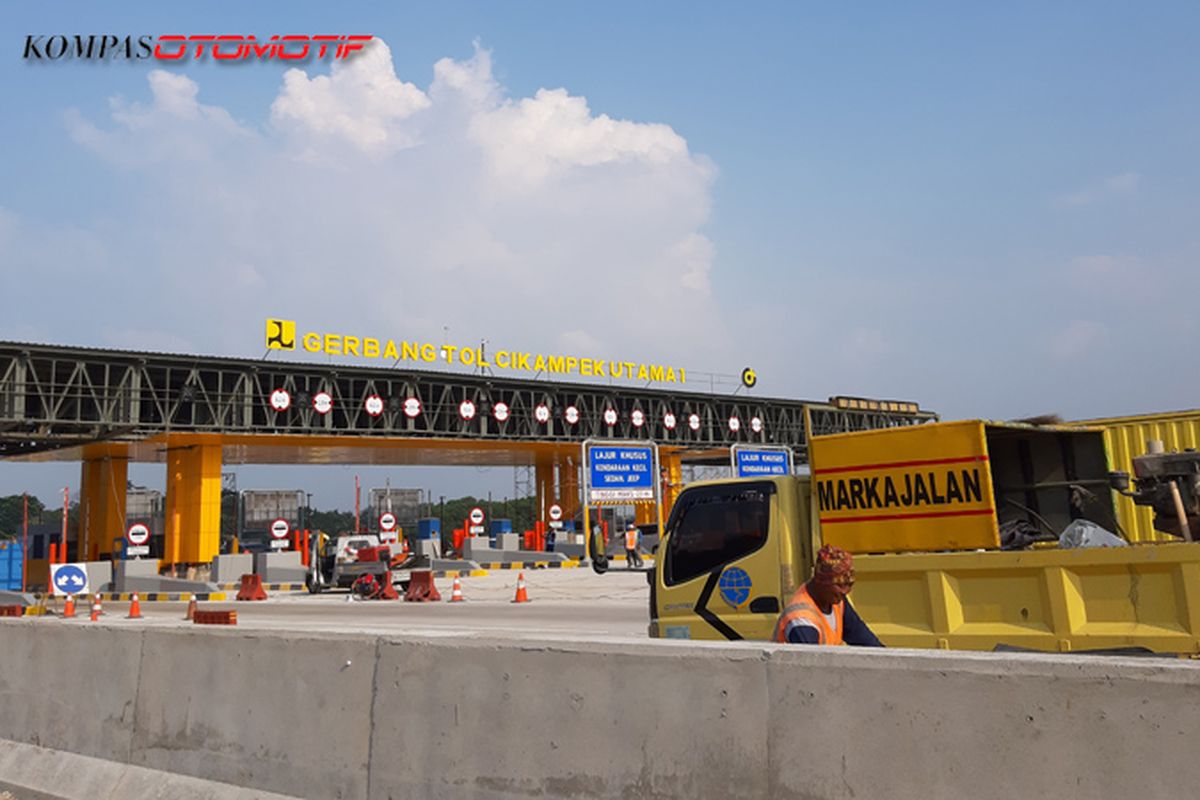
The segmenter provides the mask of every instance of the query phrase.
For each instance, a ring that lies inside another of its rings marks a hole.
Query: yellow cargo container
[[[1200,409],[1123,417],[1116,417],[1081,421],[1077,424],[1102,428],[1112,470],[1133,473],[1132,459],[1147,452],[1146,441],[1161,440],[1167,452],[1178,452],[1189,448],[1200,449]],[[1166,542],[1178,540],[1153,529],[1153,509],[1135,505],[1131,499],[1119,496],[1116,504],[1118,520],[1131,542]]]

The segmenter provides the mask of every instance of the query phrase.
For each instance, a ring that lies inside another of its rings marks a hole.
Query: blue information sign
[[[653,447],[611,445],[589,448],[589,501],[647,500],[655,498]]]
[[[83,568],[74,564],[55,565],[53,577],[53,584],[58,594],[69,595],[79,594],[87,590],[87,575]]]
[[[738,448],[736,452],[737,459],[736,468],[738,477],[757,477],[789,474],[789,453],[784,450],[759,450]]]

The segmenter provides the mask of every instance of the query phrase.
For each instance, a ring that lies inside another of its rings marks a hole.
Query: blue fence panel
[[[0,590],[20,591],[22,587],[23,554],[20,542],[13,542],[0,542]]]

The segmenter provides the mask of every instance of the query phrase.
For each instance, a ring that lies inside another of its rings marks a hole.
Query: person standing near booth
[[[636,524],[630,522],[625,533],[625,547],[627,559],[627,564],[629,568],[641,568],[643,565],[639,550],[641,534]]]

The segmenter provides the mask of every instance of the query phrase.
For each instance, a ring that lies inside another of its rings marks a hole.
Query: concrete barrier
[[[264,583],[304,583],[308,570],[303,566],[300,553],[295,551],[286,552],[254,553],[254,572],[260,575]]]
[[[247,553],[243,554],[225,554],[214,557],[212,571],[212,582],[222,584],[238,582],[243,574],[249,574],[254,572],[254,561],[253,554]]]
[[[1188,796],[1200,780],[1200,761],[1193,757],[1200,689],[1200,668],[1191,662],[1026,655],[799,648],[747,643],[637,642],[614,644],[283,634],[243,631],[69,626],[57,620],[0,621],[0,738],[287,795],[371,800],[400,797],[482,800],[528,798],[831,798],[954,798]]]

